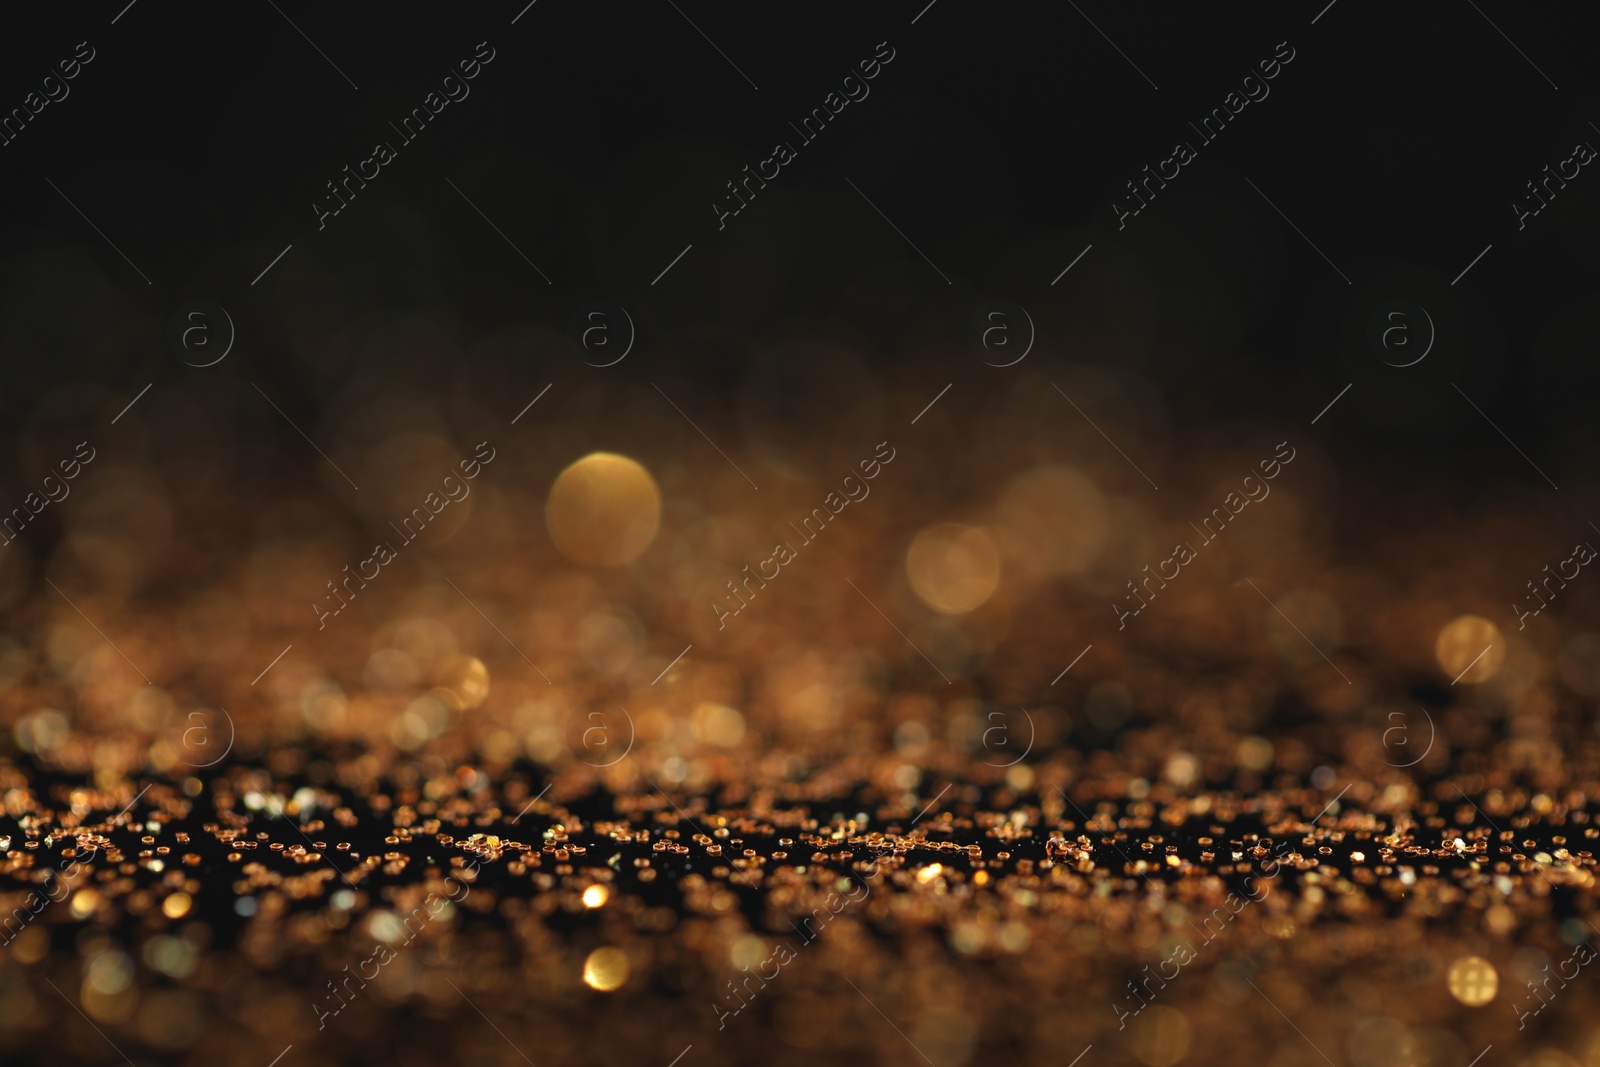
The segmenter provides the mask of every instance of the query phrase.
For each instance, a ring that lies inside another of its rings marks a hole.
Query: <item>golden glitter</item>
[[[618,434],[646,462],[585,454],[591,434],[558,431],[474,488],[472,526],[429,531],[441,569],[412,549],[380,579],[337,578],[325,607],[372,587],[313,642],[303,599],[361,547],[301,499],[242,546],[243,590],[207,591],[226,557],[197,559],[195,587],[157,596],[160,586],[93,573],[70,500],[61,558],[38,557],[83,612],[0,557],[0,597],[20,610],[0,644],[1,738],[30,759],[0,760],[3,830],[0,1032],[93,1045],[72,1004],[110,1036],[178,1061],[300,1030],[290,1061],[334,1058],[352,1040],[390,1056],[411,1012],[456,1016],[465,1038],[510,1053],[450,982],[538,1061],[653,1047],[757,1060],[777,1042],[829,1062],[879,1041],[903,1060],[972,1067],[1003,1046],[1020,1062],[1121,1061],[1136,1067],[1191,1067],[1218,1057],[1288,1067],[1323,1063],[1285,1016],[1345,1067],[1463,1066],[1512,1021],[1496,1012],[1498,964],[1451,964],[1471,951],[1504,962],[1519,1012],[1541,1007],[1521,987],[1592,910],[1600,869],[1599,781],[1557,652],[1575,640],[1600,679],[1600,623],[1578,611],[1542,613],[1535,633],[1495,632],[1442,602],[1426,537],[1386,568],[1308,567],[1296,585],[1323,590],[1367,653],[1341,665],[1353,687],[1278,655],[1249,624],[1266,604],[1227,585],[1242,558],[1269,571],[1343,553],[1319,519],[1325,479],[1292,475],[1176,581],[1143,573],[1161,600],[1128,635],[1089,601],[1163,554],[1171,515],[1068,406],[1071,436],[1095,443],[1083,474],[1047,467],[1006,483],[1004,459],[955,442],[898,467],[820,543],[811,578],[782,581],[723,632],[697,589],[761,558],[820,487],[745,485],[646,384],[641,396],[674,426]],[[1595,1067],[1586,1039],[1600,986],[1566,980],[1547,1038]],[[222,764],[230,724],[207,710],[204,747],[180,679],[216,677],[241,742]],[[1444,706],[1424,709],[1407,698],[1419,657]],[[1325,627],[1288,593],[1277,604],[1321,646]],[[1521,564],[1482,545],[1496,569],[1462,581],[1463,597]],[[1511,1067],[1542,1046],[1505,1037],[1490,1054]],[[1179,941],[1202,954],[1198,969],[1170,985]],[[313,1035],[305,1001],[339,1016],[336,1033]],[[1077,988],[1091,995],[1085,1013],[1040,1010]],[[1456,1006],[1402,1013],[1408,989]],[[993,709],[1006,707],[1009,756],[996,753]],[[387,433],[377,414],[340,452]],[[446,570],[473,596],[493,585],[477,612],[443,578]],[[1318,709],[1316,731],[1300,726],[1297,691]],[[1438,731],[1428,775],[1407,769]],[[376,457],[360,465],[361,488],[383,483]],[[946,479],[973,488],[957,497],[927,492]],[[1196,451],[1190,473],[1204,482],[1213,457]],[[1249,886],[1271,893],[1232,917]],[[1046,385],[1045,425],[1064,417]],[[1119,402],[1083,406],[1117,423]],[[1222,922],[1227,946],[1202,949]]]
[[[1477,956],[1465,956],[1457,959],[1451,964],[1447,976],[1447,986],[1452,996],[1462,1004],[1473,1007],[1480,1007],[1489,1003],[1495,998],[1498,987],[1498,973],[1489,961]]]
[[[99,952],[89,964],[80,991],[83,1009],[86,1014],[102,1022],[119,1023],[131,1017],[138,1003],[139,989],[134,982],[135,970],[133,963],[126,955],[113,949]]]
[[[607,946],[594,950],[586,959],[583,970],[583,979],[586,985],[599,991],[608,992],[616,990],[626,981],[630,970],[628,955],[620,948]]]
[[[913,589],[923,601],[941,613],[956,614],[970,612],[988,600],[998,584],[1000,565],[999,553],[990,537],[981,529],[953,524],[941,524],[918,533],[906,553],[906,573]]]
[[[87,887],[75,892],[71,899],[70,909],[75,918],[83,919],[88,917],[97,909],[100,899],[99,893],[95,889]]]
[[[463,655],[452,658],[443,665],[438,674],[438,684],[432,692],[454,711],[461,711],[476,708],[486,700],[490,689],[490,680],[486,666],[478,658]]]
[[[643,466],[628,457],[603,452],[590,454],[564,469],[551,488],[546,505],[546,522],[555,547],[575,562],[592,565],[613,566],[628,563],[643,553],[657,535],[661,514],[661,495],[653,478]]]
[[[6,946],[11,955],[20,963],[27,964],[35,963],[44,958],[50,947],[48,933],[40,926],[30,925],[17,934]]]
[[[1477,684],[1488,681],[1500,671],[1506,656],[1505,641],[1496,625],[1481,616],[1465,615],[1452,620],[1439,632],[1435,647],[1436,659],[1443,673],[1464,684]]]
[[[951,946],[964,955],[970,955],[981,951],[985,944],[987,936],[984,926],[978,922],[969,920],[957,923],[950,931],[949,939]]]
[[[769,951],[763,939],[754,935],[745,935],[734,942],[730,950],[730,958],[733,965],[742,969],[756,968],[769,955]]]
[[[1252,735],[1241,740],[1236,747],[1235,756],[1236,762],[1244,769],[1257,772],[1265,771],[1271,767],[1275,753],[1275,747],[1269,739],[1256,735]]]
[[[169,919],[178,919],[188,914],[192,904],[192,900],[189,894],[181,891],[169,895],[163,900],[162,911]]]

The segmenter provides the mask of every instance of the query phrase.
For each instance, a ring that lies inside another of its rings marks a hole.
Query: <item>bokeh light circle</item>
[[[1474,615],[1463,615],[1449,622],[1439,633],[1435,647],[1436,660],[1444,673],[1462,684],[1476,684],[1487,682],[1500,671],[1506,656],[1505,642],[1498,628],[1488,619]]]
[[[643,466],[628,457],[599,451],[574,462],[558,476],[550,491],[546,506],[546,523],[556,547],[572,561],[587,565],[616,566],[633,561],[649,547],[659,530],[662,496],[652,476]]]
[[[989,599],[998,585],[1000,566],[999,552],[990,537],[980,529],[946,522],[926,529],[915,537],[906,554],[906,572],[912,588],[923,602],[941,613],[960,614],[972,611]]]

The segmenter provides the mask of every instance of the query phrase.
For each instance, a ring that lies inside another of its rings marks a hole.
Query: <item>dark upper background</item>
[[[523,4],[365,5],[138,3],[115,1],[8,15],[0,52],[0,107],[12,108],[85,39],[97,57],[0,155],[5,221],[0,248],[0,479],[15,496],[37,480],[53,454],[27,436],[50,421],[100,425],[149,381],[192,389],[264,387],[298,420],[316,427],[324,399],[362,375],[473,398],[509,416],[548,381],[588,372],[564,347],[472,342],[530,329],[558,343],[583,300],[609,297],[631,310],[641,338],[617,380],[692,382],[715,429],[719,403],[796,335],[842,340],[913,410],[953,379],[952,412],[994,381],[965,341],[971,309],[996,296],[1028,306],[1040,330],[1033,372],[1066,362],[1135,369],[1164,394],[1169,438],[1181,442],[1231,418],[1275,419],[1297,431],[1350,381],[1354,391],[1316,431],[1352,483],[1441,487],[1466,503],[1482,482],[1545,485],[1451,386],[1457,384],[1562,487],[1559,502],[1584,518],[1599,452],[1593,429],[1597,186],[1589,167],[1520,233],[1509,200],[1581,138],[1598,145],[1588,38],[1573,14],[1494,3],[1378,5],[1350,0],[1285,4],[1083,6],[1157,89],[1070,5],[977,5],[950,0],[877,5],[610,4],[540,0],[511,25]],[[1282,40],[1296,59],[1121,233],[1109,204],[1126,180],[1156,161]],[[745,164],[754,164],[883,40],[896,58],[749,208],[719,233],[711,205]],[[1399,298],[1427,306],[1440,334],[1430,359],[1405,371],[1382,366],[1364,342],[1372,309]],[[208,370],[184,368],[166,343],[169,318],[190,299],[226,305],[240,332],[232,357]],[[495,61],[409,146],[389,130],[484,40]],[[383,138],[400,152],[351,206],[318,233],[312,202]],[[313,462],[278,416],[257,403],[251,431],[278,444],[237,477]],[[547,284],[448,184],[453,181],[555,283]],[[49,185],[52,181],[151,279],[145,281]],[[853,181],[938,267],[930,267],[849,185]],[[796,392],[797,408],[828,403],[822,386]],[[1089,243],[1095,247],[1057,286],[1049,283]],[[1494,247],[1455,288],[1448,283],[1490,243]],[[294,246],[257,286],[249,283],[289,243]],[[650,282],[689,243],[694,246],[656,286]],[[433,328],[462,342],[429,347]],[[1249,183],[1305,231],[1298,235]]]

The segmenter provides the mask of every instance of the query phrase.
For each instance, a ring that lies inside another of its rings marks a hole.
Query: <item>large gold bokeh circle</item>
[[[960,614],[972,611],[990,598],[998,584],[1000,565],[999,553],[990,537],[981,529],[945,522],[917,534],[907,552],[906,569],[911,586],[921,600],[943,614]]]
[[[1435,644],[1435,657],[1442,671],[1463,684],[1478,684],[1489,681],[1499,672],[1506,658],[1505,641],[1499,629],[1488,619],[1474,615],[1463,615],[1453,620],[1441,629]]]
[[[1468,1006],[1479,1007],[1486,1005],[1495,998],[1498,988],[1498,975],[1495,967],[1487,960],[1477,956],[1460,957],[1452,963],[1447,974],[1447,987],[1452,996],[1459,1002]]]
[[[586,565],[613,566],[629,563],[645,551],[658,533],[661,511],[661,492],[645,467],[628,457],[599,451],[579,459],[564,470],[553,483],[546,504],[546,523],[556,547],[569,559]]]

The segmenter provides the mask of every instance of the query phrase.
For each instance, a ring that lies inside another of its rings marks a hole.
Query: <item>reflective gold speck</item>
[[[584,964],[583,980],[589,987],[602,992],[614,991],[626,981],[630,970],[628,955],[620,948],[607,946],[591,951]]]
[[[463,655],[453,657],[444,663],[438,673],[438,683],[433,692],[455,711],[469,710],[479,706],[487,699],[490,688],[490,679],[488,671],[482,661],[472,656]]]
[[[1480,1007],[1494,1001],[1498,988],[1498,975],[1496,969],[1489,961],[1477,956],[1467,956],[1456,959],[1451,965],[1447,975],[1447,986],[1452,996],[1461,1003],[1471,1007]]]
[[[1465,615],[1453,620],[1440,630],[1435,647],[1435,656],[1441,670],[1452,680],[1458,679],[1459,684],[1477,684],[1489,681],[1499,672],[1506,658],[1505,639],[1496,625],[1481,616]]]
[[[95,889],[87,887],[76,891],[72,896],[70,908],[76,918],[85,918],[92,914],[99,905],[100,895]]]

